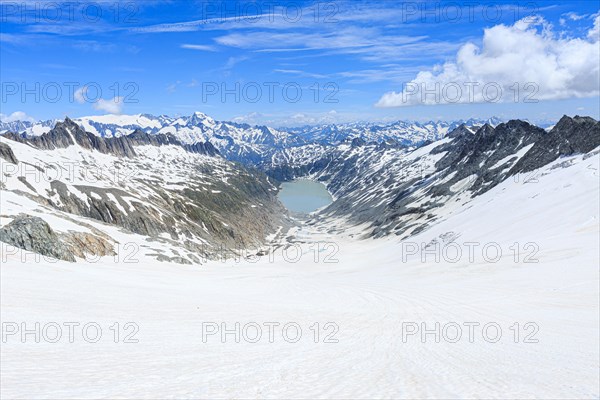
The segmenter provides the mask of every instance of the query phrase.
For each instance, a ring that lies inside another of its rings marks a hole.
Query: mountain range
[[[299,240],[285,233],[295,226],[307,224],[333,233],[358,226],[360,238],[396,236],[405,239],[429,229],[457,210],[468,210],[474,199],[511,180],[527,185],[537,177],[599,156],[600,122],[588,117],[564,117],[549,131],[520,120],[501,122],[496,120],[422,124],[401,122],[387,125],[365,124],[334,125],[283,130],[217,121],[197,112],[188,118],[154,117],[148,115],[91,117],[33,124],[22,122],[2,126],[6,130],[0,137],[2,207],[0,240],[20,248],[72,261],[87,254],[107,256],[122,242],[143,243],[144,254],[160,260],[196,264],[225,250],[233,256],[249,249],[260,254],[269,243]],[[323,182],[336,201],[318,212],[299,219],[289,214],[277,199],[279,183],[297,178],[309,178]],[[46,225],[40,231],[40,218]]]
[[[437,140],[460,125],[481,126],[486,123],[495,126],[503,121],[495,117],[485,120],[473,119],[447,122],[433,121],[423,123],[407,121],[399,121],[387,124],[359,123],[332,125],[308,126],[292,128],[275,128],[264,126],[255,126],[233,122],[217,121],[199,111],[184,117],[155,116],[147,114],[131,115],[110,115],[76,118],[72,119],[85,130],[98,136],[107,138],[127,135],[138,129],[150,134],[170,134],[186,145],[198,142],[209,142],[229,159],[246,163],[259,164],[266,162],[278,151],[308,145],[320,145],[327,146],[336,145],[356,138],[368,142],[387,142],[394,145],[407,147],[420,145],[425,142]],[[0,133],[13,132],[30,136],[38,136],[51,130],[59,120],[47,120],[35,122],[25,121],[0,122]]]

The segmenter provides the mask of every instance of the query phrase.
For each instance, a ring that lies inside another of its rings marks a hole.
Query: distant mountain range
[[[399,121],[387,124],[363,123],[336,124],[277,129],[266,126],[257,126],[225,121],[217,121],[199,111],[187,117],[154,116],[149,114],[127,115],[108,115],[76,118],[72,120],[87,132],[106,138],[125,136],[135,131],[140,131],[150,134],[170,134],[183,144],[210,143],[228,159],[257,165],[267,162],[277,153],[287,149],[312,145],[330,146],[357,139],[369,143],[380,143],[384,142],[397,147],[415,147],[427,142],[440,139],[460,125],[470,126],[476,128],[485,124],[495,126],[503,121],[494,117],[487,120],[473,119],[447,122],[433,121],[424,123],[405,121]],[[28,136],[38,136],[50,131],[59,120],[47,120],[35,122],[24,121],[0,122],[0,133],[12,132]]]
[[[154,117],[147,115],[94,117],[60,121],[40,135],[51,122],[33,124],[13,123],[0,137],[0,162],[2,166],[2,217],[12,221],[0,229],[0,241],[35,252],[72,261],[86,254],[110,255],[119,241],[133,240],[131,234],[146,236],[145,253],[160,260],[197,264],[204,257],[214,257],[221,247],[229,251],[252,248],[256,250],[294,224],[276,198],[279,182],[302,177],[322,181],[336,200],[307,221],[325,229],[361,226],[360,237],[399,236],[404,239],[424,231],[449,217],[455,209],[468,210],[470,201],[512,180],[522,183],[598,156],[600,141],[600,122],[588,117],[563,117],[550,131],[518,119],[501,123],[472,120],[459,122],[326,125],[285,130],[215,121],[200,112],[186,118]]]

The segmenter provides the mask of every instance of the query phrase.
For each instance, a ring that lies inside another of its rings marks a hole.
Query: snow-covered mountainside
[[[384,143],[370,144],[357,140],[334,147],[320,149],[311,153],[304,152],[297,154],[290,152],[285,157],[275,158],[266,172],[280,181],[306,176],[324,182],[337,200],[315,217],[320,220],[343,217],[349,222],[363,226],[365,236],[383,236],[394,233],[404,238],[409,237],[444,219],[450,210],[466,207],[471,199],[508,180],[530,182],[535,180],[539,170],[556,162],[553,168],[566,167],[571,162],[563,157],[591,153],[600,146],[600,123],[590,118],[564,116],[549,132],[523,121],[513,120],[494,127],[487,124],[475,130],[464,125],[459,126],[442,139],[417,149],[388,146]]]
[[[504,122],[496,117],[485,120],[473,119],[448,122],[442,121],[431,121],[423,123],[407,121],[399,121],[387,124],[363,123],[355,123],[309,126],[285,129],[288,131],[300,135],[310,142],[327,145],[338,144],[357,138],[362,141],[379,143],[383,142],[394,143],[406,146],[412,146],[419,145],[425,142],[438,140],[442,138],[449,132],[461,125],[477,128],[486,124],[494,126]]]
[[[478,127],[486,123],[496,125],[502,121],[492,118],[486,121],[472,119],[467,121],[421,123],[404,121],[387,124],[362,123],[318,126],[308,126],[300,128],[275,128],[264,126],[256,126],[224,121],[217,121],[199,111],[185,117],[153,116],[148,114],[130,115],[110,115],[75,118],[74,122],[78,123],[85,131],[107,138],[127,135],[137,130],[152,134],[171,134],[183,143],[192,144],[200,141],[212,143],[227,159],[255,165],[268,163],[275,153],[298,147],[313,145],[333,146],[358,138],[366,142],[388,142],[397,146],[416,146],[428,141],[438,140],[461,124]],[[0,133],[11,132],[33,136],[48,132],[57,121],[50,120],[37,122],[19,121],[8,123],[0,122]]]
[[[224,159],[212,142],[220,137],[211,132],[201,142],[202,128],[214,127],[219,124],[198,112],[188,119],[171,120],[169,125],[181,128],[170,132],[156,123],[149,117],[123,118],[120,122],[131,128],[140,123],[147,128],[124,135],[101,136],[84,128],[68,118],[46,133],[36,136],[8,132],[3,135],[0,150],[4,167],[3,189],[13,196],[22,196],[60,212],[94,219],[153,239],[160,237],[183,249],[183,262],[198,262],[193,253],[211,255],[219,245],[229,250],[261,246],[267,238],[291,224],[275,196],[277,183],[299,177],[309,177],[323,182],[336,200],[314,217],[310,223],[326,226],[335,220],[344,219],[346,226],[362,226],[362,237],[380,237],[393,234],[406,238],[423,231],[445,219],[450,211],[467,207],[471,199],[510,179],[528,182],[536,178],[531,173],[547,167],[569,166],[561,157],[591,154],[600,144],[599,122],[587,117],[563,117],[549,132],[520,120],[478,127],[461,124],[438,141],[426,141],[422,147],[408,147],[387,140],[368,142],[358,136],[350,140],[315,141],[299,145],[294,135],[279,133],[268,128],[241,127],[223,140],[267,148],[271,158],[264,158],[258,165],[271,179],[257,170],[253,157],[241,157],[250,169]],[[89,171],[99,167],[102,177],[89,184]],[[28,168],[49,179],[30,182]],[[72,181],[64,180],[64,174],[74,167],[78,168]],[[194,135],[182,138],[183,127],[198,130]],[[129,170],[125,180],[117,180],[106,171],[120,174]],[[237,161],[242,147],[238,146],[232,160]],[[221,143],[220,149],[236,147]],[[230,128],[221,124],[221,130]]]
[[[48,222],[51,228],[62,234],[63,239],[55,238],[57,248],[66,244],[70,251],[63,251],[60,258],[75,261],[76,255],[94,254],[98,243],[102,249],[115,247],[119,242],[109,234],[117,227],[147,239],[149,249],[160,246],[169,248],[167,252],[157,250],[154,254],[159,259],[190,263],[218,254],[220,247],[232,251],[260,246],[266,238],[284,224],[285,214],[275,197],[277,189],[263,173],[246,169],[222,158],[210,143],[183,144],[169,134],[148,134],[138,130],[126,136],[103,138],[85,131],[68,117],[44,135],[26,138],[9,133],[0,138],[0,161],[2,165],[2,225],[1,240],[21,248],[35,248],[36,242],[49,242],[47,236],[32,239],[29,231],[35,223],[21,218],[20,214],[40,217]],[[51,248],[46,255],[57,254]]]
[[[171,121],[180,130],[158,132],[149,120],[121,121],[129,127],[117,135],[103,135],[67,118],[42,135],[29,137],[13,133],[0,135],[0,231],[3,324],[25,320],[31,330],[37,320],[45,327],[63,320],[97,324],[105,334],[98,343],[88,344],[77,329],[73,341],[54,342],[36,343],[8,333],[2,347],[2,397],[137,397],[264,397],[490,398],[506,392],[512,397],[598,398],[598,282],[600,123],[588,117],[564,117],[549,131],[515,119],[495,126],[460,125],[437,140],[410,147],[391,140],[369,141],[358,136],[300,144],[271,130],[236,132],[238,142],[269,149],[259,162],[244,156],[246,166],[229,161],[212,132],[202,140],[187,140],[179,135],[187,120]],[[304,220],[291,219],[276,198],[277,182],[305,176],[324,182],[336,201]],[[436,326],[463,327],[460,339],[439,327],[441,340],[434,339]],[[258,343],[246,328],[263,328]],[[288,340],[298,326],[303,333],[297,341]],[[489,340],[488,325],[502,333]],[[231,374],[231,365],[247,366]],[[121,334],[115,344],[115,322]],[[207,336],[206,324],[217,330]],[[96,385],[99,375],[106,384]]]
[[[588,117],[564,117],[548,131],[519,120],[476,128],[460,125],[439,140],[414,148],[354,139],[334,145],[319,143],[279,149],[262,166],[266,174],[227,160],[204,141],[191,146],[174,136],[139,131],[113,139],[86,132],[68,119],[43,136],[32,139],[10,134],[0,138],[1,208],[0,214],[2,322],[8,324],[2,348],[2,398],[380,398],[598,398],[600,354],[598,334],[600,328],[598,250],[600,238],[600,123]],[[336,201],[304,220],[289,220],[274,197],[277,181],[306,176],[324,182]],[[247,258],[229,258],[226,262],[202,260],[204,244],[212,253],[222,245],[228,251],[237,245],[253,247]],[[174,263],[202,262],[202,267]],[[39,341],[32,332],[39,323]],[[56,342],[55,327],[63,329]]]

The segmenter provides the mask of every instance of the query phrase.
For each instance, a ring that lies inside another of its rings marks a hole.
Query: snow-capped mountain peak
[[[305,151],[314,152],[318,148],[313,145],[334,146],[352,142],[355,138],[360,143],[383,143],[404,147],[413,147],[442,138],[461,125],[472,128],[473,132],[486,123],[496,127],[501,121],[498,117],[493,117],[487,120],[473,119],[448,122],[440,121],[419,122],[402,120],[385,124],[369,122],[357,122],[346,124],[333,124],[295,128],[275,128],[267,126],[255,126],[233,122],[217,121],[203,112],[197,111],[188,116],[171,117],[166,115],[156,116],[149,114],[88,116],[72,119],[86,131],[101,137],[115,137],[126,136],[137,130],[150,134],[170,134],[183,143],[191,145],[200,142],[209,142],[225,156],[233,160],[257,164],[267,162],[273,158],[275,153],[294,148],[296,153]],[[37,122],[19,121],[8,123],[0,123],[0,133],[9,131],[30,136],[38,136],[51,130],[57,122],[55,120]]]

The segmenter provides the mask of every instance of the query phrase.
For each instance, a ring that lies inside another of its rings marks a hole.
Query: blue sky
[[[402,119],[421,120],[481,117],[526,118],[537,122],[554,120],[565,114],[599,116],[598,3],[594,1],[552,2],[447,2],[343,1],[321,2],[295,1],[136,1],[46,2],[21,0],[2,2],[0,47],[2,84],[1,112],[4,119],[20,116],[43,119],[111,113],[187,115],[199,110],[217,119],[283,125],[360,120],[385,121]],[[490,86],[503,89],[502,96],[460,95],[460,101],[446,101],[458,84],[461,88],[468,81]],[[422,84],[444,96],[407,93]]]

